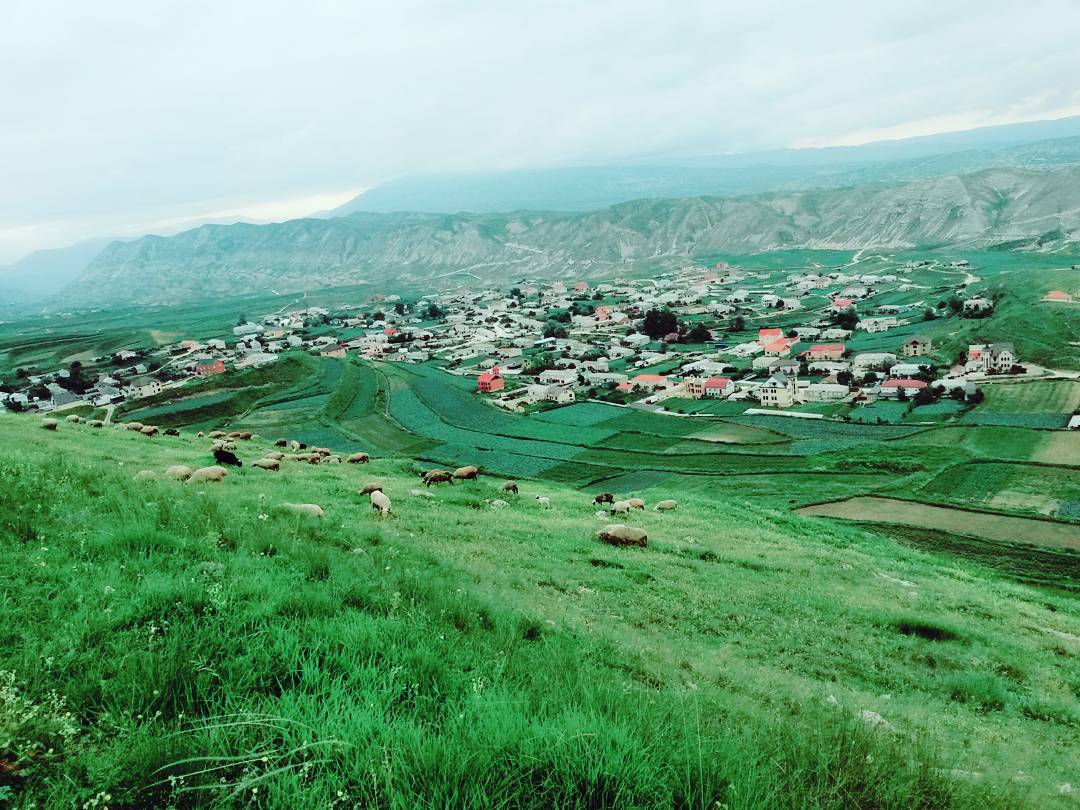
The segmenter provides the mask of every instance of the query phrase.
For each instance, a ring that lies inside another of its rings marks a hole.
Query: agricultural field
[[[1010,425],[1021,427],[1040,428],[1063,428],[1073,412],[1080,409],[1080,381],[1068,380],[1051,380],[1021,384],[998,383],[984,386],[985,397],[984,402],[968,413],[962,421],[973,424]]]
[[[945,470],[924,485],[919,492],[930,500],[979,505],[995,510],[1033,513],[1067,519],[1080,512],[1080,468],[1057,467],[1042,465],[982,461],[956,465]]]
[[[5,584],[27,597],[0,602],[2,692],[25,710],[5,720],[5,755],[23,766],[5,796],[24,805],[82,806],[107,792],[114,806],[300,805],[310,795],[338,796],[337,806],[454,806],[527,790],[527,806],[795,806],[845,805],[1068,808],[1072,800],[1058,788],[1073,777],[1077,710],[1074,661],[1080,626],[1069,594],[1023,586],[972,559],[908,548],[871,532],[688,486],[696,476],[638,480],[648,499],[678,497],[676,512],[634,514],[650,535],[647,549],[601,545],[589,494],[550,480],[523,481],[522,495],[502,511],[488,507],[501,482],[487,478],[413,496],[415,463],[395,456],[363,466],[295,464],[273,474],[244,466],[216,485],[132,479],[136,472],[207,461],[206,444],[190,435],[149,439],[126,431],[65,424],[49,433],[32,417],[2,416],[6,442],[0,453],[0,521],[10,542],[0,545]],[[396,514],[381,520],[354,492],[364,480],[382,481]],[[319,503],[327,513],[321,520],[289,513],[282,503]],[[272,447],[265,441],[239,443],[247,461]],[[552,508],[540,510],[532,496],[548,496]]]

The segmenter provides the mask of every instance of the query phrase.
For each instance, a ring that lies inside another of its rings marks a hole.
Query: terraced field
[[[986,425],[1001,425],[1034,428],[1064,428],[1071,414],[1080,406],[1080,381],[1062,380],[1018,384],[1000,383],[984,386],[985,401],[962,418],[964,423]]]

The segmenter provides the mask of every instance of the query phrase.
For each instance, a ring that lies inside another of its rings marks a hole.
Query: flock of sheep
[[[170,465],[164,472],[164,477],[189,483],[222,482],[227,474],[226,466],[243,467],[243,462],[236,456],[237,442],[257,440],[258,436],[249,431],[230,431],[215,430],[206,434],[199,432],[196,437],[211,439],[210,450],[217,464],[196,468],[181,464]],[[356,452],[344,457],[325,447],[309,447],[301,442],[281,438],[274,443],[276,448],[251,463],[252,467],[272,472],[279,471],[283,462],[290,461],[311,464],[363,464],[371,460],[368,453]],[[595,535],[607,544],[647,546],[648,536],[644,529],[620,523],[605,525]],[[633,509],[645,511],[645,502],[640,498],[616,499],[613,493],[600,493],[593,498],[593,505],[605,507],[595,513],[598,518],[630,514]],[[457,481],[475,481],[481,473],[478,467],[467,465],[454,470],[432,469],[419,473],[426,488],[441,484],[453,485]],[[379,483],[368,483],[358,490],[358,495],[369,498],[372,509],[382,516],[392,515],[392,503]],[[512,505],[506,498],[520,496],[520,487],[516,481],[509,480],[503,483],[501,491],[505,497],[486,501],[492,509],[501,509]],[[282,503],[281,508],[292,513],[321,519],[325,512],[319,505],[308,503]],[[147,437],[154,437],[160,432],[158,427],[129,421],[119,426]],[[93,428],[104,428],[102,420],[85,420],[76,414],[65,418],[68,423],[84,423]],[[661,512],[677,509],[677,501],[668,499],[655,503],[654,510]],[[142,470],[134,475],[134,480],[147,480],[157,478],[153,470]],[[44,429],[56,431],[60,423],[54,418],[44,418],[41,424]],[[534,499],[540,508],[551,508],[550,497],[536,495]],[[412,489],[409,494],[420,497],[431,497],[427,490]],[[179,430],[171,428],[164,431],[165,435],[179,436]]]

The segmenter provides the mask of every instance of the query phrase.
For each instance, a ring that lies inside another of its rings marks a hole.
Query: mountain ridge
[[[360,213],[334,219],[302,219],[269,225],[207,225],[170,237],[150,237],[109,245],[56,300],[64,305],[154,304],[270,288],[282,292],[361,283],[419,284],[459,272],[494,281],[527,275],[596,278],[641,263],[684,263],[699,255],[720,252],[748,253],[790,248],[845,249],[905,249],[940,246],[975,248],[1003,247],[1042,250],[1059,249],[1080,239],[1080,166],[1043,172],[1021,169],[991,169],[967,175],[927,178],[901,184],[881,184],[724,198],[704,197],[636,200],[585,213],[528,211],[491,214]]]

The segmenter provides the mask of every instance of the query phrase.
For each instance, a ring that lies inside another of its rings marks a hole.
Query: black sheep
[[[222,464],[234,466],[238,467],[242,467],[242,463],[233,452],[222,449],[215,449],[213,452],[216,461]]]

